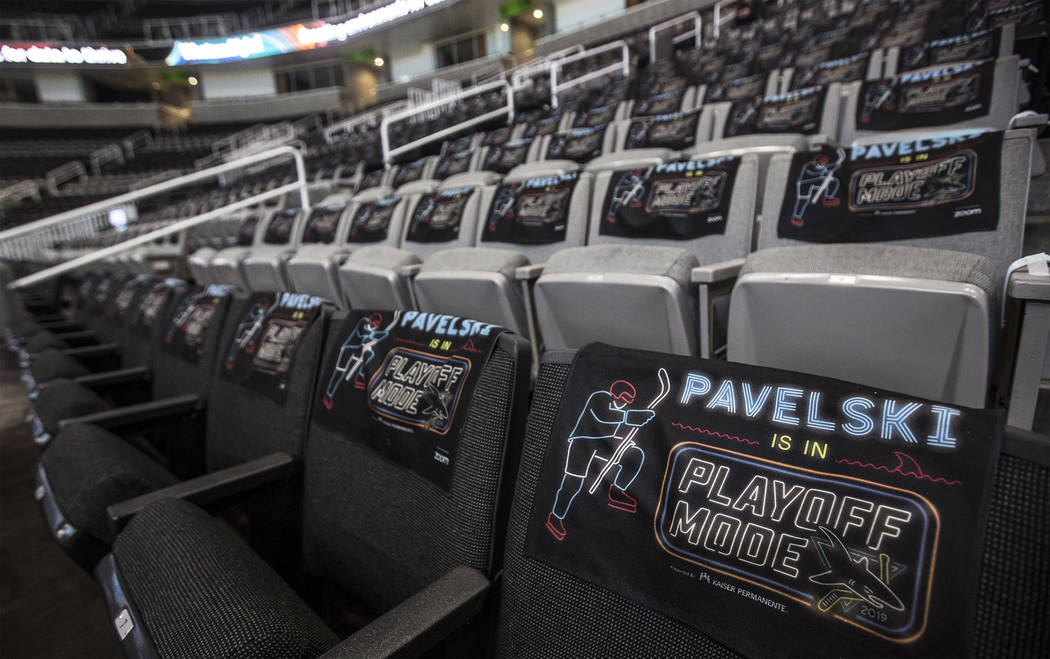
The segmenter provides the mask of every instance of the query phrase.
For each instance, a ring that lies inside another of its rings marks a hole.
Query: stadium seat
[[[457,410],[462,419],[453,457],[457,466],[444,487],[389,451],[403,433],[363,419],[365,425],[336,428],[318,412],[313,417],[303,457],[304,482],[302,540],[306,573],[323,581],[330,603],[339,595],[374,617],[408,601],[444,621],[440,628],[428,627],[424,637],[414,638],[418,620],[402,618],[407,638],[413,638],[416,652],[422,653],[479,612],[487,588],[476,589],[498,573],[502,531],[509,502],[504,488],[511,482],[527,404],[529,348],[521,338],[505,334],[489,338],[495,343],[488,359],[476,356],[477,379],[459,388],[466,405]],[[254,656],[318,656],[354,630],[330,626],[225,524],[183,500],[193,481],[137,499],[110,509],[111,514],[135,513],[97,569],[113,617],[133,617],[133,625],[121,644],[149,648],[159,656],[250,654]],[[362,312],[331,331],[316,390],[319,398],[342,361],[341,354],[363,323],[412,341],[435,333],[402,331],[388,324],[388,312]],[[389,628],[384,621],[377,629],[367,625],[349,637],[364,639]],[[336,406],[366,395],[348,384]],[[390,353],[389,343],[376,358],[389,358]]]
[[[47,384],[31,402],[29,413],[35,443],[44,447],[58,431],[61,421],[113,408],[130,402],[137,403],[190,393],[205,398],[207,384],[215,363],[214,356],[231,295],[230,287],[219,285],[187,291],[183,287],[161,282],[142,301],[134,327],[142,337],[137,348],[129,348],[128,354],[140,353],[139,358],[131,360],[139,366],[69,379],[55,380]],[[172,356],[171,344],[186,333],[190,333],[188,342],[192,351],[187,357]],[[135,395],[116,398],[106,394],[116,389],[125,390],[135,388]]]
[[[261,236],[261,241],[255,243],[240,265],[248,291],[261,291],[289,290],[285,267],[286,262],[295,252],[302,237],[302,231],[308,211],[297,208],[285,208],[272,215]]]
[[[387,245],[364,245],[354,250],[339,268],[339,277],[345,297],[351,308],[377,308],[384,305],[392,308],[413,309],[417,306],[412,294],[411,279],[422,260],[434,253],[450,247],[473,247],[479,219],[491,202],[499,176],[490,172],[470,172],[446,178],[435,190],[416,196],[409,202],[410,214],[402,224],[400,239]]]
[[[234,286],[244,291],[249,290],[241,265],[250,253],[253,246],[261,245],[267,227],[277,211],[255,210],[242,217],[238,229],[236,242],[233,246],[218,250],[207,262],[208,282]]]
[[[320,296],[339,305],[343,299],[339,289],[336,269],[347,253],[344,241],[349,229],[350,196],[345,194],[329,195],[320,205],[311,208],[302,228],[302,233],[297,251],[285,265],[290,288],[295,291]]]
[[[983,407],[987,404],[998,312],[1007,266],[1020,256],[1033,138],[1028,129],[1003,132],[1001,153],[986,154],[1000,158],[999,168],[981,169],[998,201],[998,208],[977,207],[992,216],[986,230],[941,229],[932,235],[862,244],[801,245],[801,241],[781,235],[803,230],[789,226],[793,202],[823,204],[831,189],[812,195],[825,176],[816,177],[812,189],[802,173],[796,191],[789,179],[790,157],[774,155],[758,242],[760,249],[749,257],[733,290],[728,328],[728,359],[837,377],[972,407]],[[875,238],[853,234],[844,229],[833,232],[835,242]],[[908,222],[920,223],[931,211],[920,208]],[[909,144],[933,145],[936,133]],[[852,152],[862,159],[873,147],[855,147]],[[829,207],[828,214],[841,213],[845,221],[845,205]],[[973,186],[972,170],[964,186]],[[812,154],[797,154],[797,162]],[[783,209],[775,222],[774,209]]]
[[[579,171],[577,163],[569,161],[544,161],[518,166],[505,177],[477,231],[476,247],[447,249],[431,254],[423,263],[412,283],[420,310],[470,317],[498,324],[535,340],[527,289],[543,263],[558,249],[584,244],[591,193],[591,174]]]
[[[706,283],[730,261],[743,259],[751,248],[758,163],[756,155],[706,160],[670,160],[657,154],[634,157],[635,150],[609,155],[587,169],[595,175],[587,245],[555,252],[548,260],[535,286],[536,315],[546,349],[575,349],[595,340],[623,346],[684,354],[697,354],[699,333],[706,353],[710,355],[713,307]]]
[[[229,310],[220,342],[201,345],[217,349],[218,368],[211,371],[206,400],[197,396],[212,358],[182,365],[170,390],[184,393],[148,403],[67,419],[44,453],[37,471],[37,495],[54,538],[86,569],[91,569],[107,550],[115,535],[105,514],[108,506],[178,482],[178,478],[156,459],[141,450],[145,445],[128,441],[124,435],[141,431],[146,424],[172,424],[191,415],[204,415],[203,435],[175,437],[184,447],[202,446],[207,471],[232,468],[278,451],[297,459],[301,454],[312,386],[316,376],[329,312],[321,299],[303,295],[262,293]],[[186,358],[193,342],[183,330],[179,355],[168,357],[167,364]]]

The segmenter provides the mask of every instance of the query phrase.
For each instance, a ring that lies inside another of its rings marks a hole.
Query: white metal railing
[[[480,124],[503,115],[507,116],[508,123],[513,121],[514,113],[514,98],[513,89],[507,81],[500,80],[467,89],[453,96],[436,100],[418,107],[410,108],[388,115],[381,120],[380,134],[384,163],[389,166],[393,157],[432,142],[442,140],[466,128]],[[389,138],[389,128],[391,124],[412,119],[417,115],[431,111],[435,108],[445,107],[471,97],[487,93],[495,90],[503,90],[506,94],[506,105],[494,110],[477,115],[457,124],[430,134],[424,137],[392,149]]]
[[[551,63],[566,57],[580,53],[586,49],[578,43],[569,47],[532,60],[519,65],[507,71],[508,76],[514,89],[520,89],[526,86],[526,81],[538,75],[549,76],[550,67]]]
[[[462,85],[458,82],[450,81],[435,77],[431,82],[431,89],[408,88],[407,92],[409,109],[418,108],[426,106],[426,110],[412,116],[410,120],[413,123],[435,119],[447,109],[447,105],[435,103],[455,97],[463,91]]]
[[[630,55],[627,43],[623,40],[618,40],[551,62],[550,67],[550,83],[551,103],[554,108],[558,108],[558,91],[576,86],[611,73],[621,72],[625,79],[630,76]],[[581,76],[559,84],[558,75],[561,68],[567,64],[589,58],[612,50],[621,50],[621,61],[587,73]]]
[[[79,161],[71,161],[48,171],[45,175],[45,182],[49,192],[55,195],[59,194],[58,187],[60,184],[76,179],[81,179],[87,176],[87,171],[83,164]]]
[[[0,217],[3,216],[4,208],[10,205],[29,198],[34,198],[38,203],[41,199],[39,186],[34,180],[24,180],[8,186],[0,190]]]
[[[195,170],[207,167],[232,159],[242,157],[288,143],[295,139],[297,135],[295,128],[288,120],[273,124],[258,124],[228,136],[214,143],[212,149],[213,153],[194,161]]]
[[[408,107],[407,101],[398,101],[360,113],[333,124],[324,130],[324,135],[327,142],[332,143],[336,135],[345,132],[350,132],[358,126],[378,126],[384,117],[403,110]]]
[[[154,142],[152,132],[144,129],[133,133],[123,139],[122,143],[126,157],[130,158],[134,156],[134,152],[141,147],[152,146]]]
[[[125,162],[124,151],[116,144],[109,144],[93,151],[89,155],[89,160],[92,172],[98,176],[102,173],[101,169],[103,165],[114,161],[122,164]]]
[[[183,231],[238,210],[297,191],[303,208],[310,207],[305,166],[301,151],[287,146],[281,146],[267,151],[182,176],[0,232],[0,259],[46,263],[58,263],[8,284],[11,289],[24,288],[128,250]],[[283,160],[293,158],[296,169],[296,180],[235,202],[186,219],[177,219],[157,229],[119,241],[115,244],[69,259],[55,251],[55,246],[75,239],[96,236],[105,231],[116,231],[127,218],[126,208],[141,200],[266,161]]]
[[[657,41],[659,33],[686,23],[693,22],[693,28],[672,38],[672,44],[676,44],[692,36],[695,38],[695,47],[700,48],[702,44],[702,22],[699,10],[688,13],[652,26],[648,31],[650,63],[656,62],[658,57]]]
[[[717,41],[720,35],[720,27],[724,24],[736,18],[736,9],[727,9],[730,5],[734,4],[734,0],[723,0],[715,5],[713,9],[712,34],[713,39]]]

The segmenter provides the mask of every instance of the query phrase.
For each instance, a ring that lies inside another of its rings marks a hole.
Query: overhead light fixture
[[[500,24],[499,28],[501,32],[507,32],[509,31],[510,27],[508,23],[505,22]]]
[[[543,18],[544,14],[543,10],[539,8],[537,8],[533,10],[532,14],[535,19],[539,20]]]
[[[194,86],[198,85],[198,79],[194,76],[189,76],[187,79],[188,84],[192,86]]]
[[[385,60],[381,57],[375,57],[374,60],[374,64],[376,67],[380,67],[384,66],[385,62]]]

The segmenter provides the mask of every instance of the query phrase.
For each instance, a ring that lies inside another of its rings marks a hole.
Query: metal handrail
[[[713,11],[713,29],[712,37],[716,42],[720,35],[720,29],[721,25],[734,19],[737,13],[735,9],[730,12],[726,12],[725,16],[722,15],[722,7],[732,4],[734,0],[723,0],[714,5]]]
[[[67,236],[77,233],[76,228],[89,230],[92,223],[101,223],[100,216],[111,209],[233,171],[264,161],[290,157],[294,159],[297,177],[295,181],[223,207],[189,218],[109,247],[46,269],[11,283],[10,288],[20,288],[37,283],[134,247],[197,225],[236,210],[298,190],[302,208],[309,208],[308,185],[303,157],[300,151],[287,145],[259,153],[113,197],[0,232],[0,254],[15,252],[21,254],[27,252],[26,241],[40,245],[41,240],[34,240],[34,234]]]
[[[102,173],[101,169],[104,164],[114,161],[116,161],[122,164],[125,162],[124,151],[116,144],[110,144],[99,148],[89,154],[91,168],[95,175],[99,175]]]
[[[619,49],[621,53],[621,63],[615,63],[561,84],[562,89],[572,87],[621,69],[624,78],[630,77],[630,55],[627,43],[623,40],[617,40],[550,63],[550,83],[551,103],[553,108],[558,108],[558,72],[561,67],[569,63],[592,57],[603,52]]]
[[[87,176],[87,171],[82,162],[78,161],[71,161],[46,172],[45,179],[48,189],[51,193],[57,195],[59,185],[67,181]]]
[[[364,124],[374,125],[379,123],[383,117],[407,108],[407,101],[397,101],[358,114],[333,124],[324,130],[324,135],[327,142],[332,144],[332,137],[341,132],[350,132],[354,127]]]
[[[466,128],[480,124],[497,117],[506,114],[510,123],[514,119],[514,96],[512,86],[504,79],[466,89],[461,93],[435,100],[417,107],[409,108],[384,117],[380,125],[380,135],[384,164],[389,165],[394,156],[410,151],[422,145],[441,140]],[[427,136],[393,149],[390,148],[389,135],[389,127],[391,123],[402,121],[473,96],[485,93],[497,89],[506,90],[507,105],[496,110],[481,114],[458,124],[430,134]]]
[[[509,69],[507,73],[514,88],[519,89],[523,87],[525,80],[540,74],[548,75],[551,63],[560,59],[585,51],[584,47],[579,43],[524,63]]]
[[[135,132],[124,138],[122,142],[125,152],[125,156],[130,158],[134,156],[135,150],[142,146],[152,146],[154,142],[152,132],[144,129]]]
[[[695,47],[700,48],[702,44],[702,19],[699,11],[694,11],[655,25],[650,28],[648,33],[649,39],[650,62],[655,62],[657,59],[657,33],[680,24],[693,21],[694,25],[692,32],[695,36]],[[679,38],[689,34],[689,31],[681,35],[676,35],[674,43],[678,42]]]

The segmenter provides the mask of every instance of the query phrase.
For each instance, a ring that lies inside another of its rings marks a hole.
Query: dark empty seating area
[[[1045,237],[1048,131],[1046,5],[938,0],[799,0],[734,4],[729,16],[708,9],[524,63],[428,105],[397,103],[344,118],[296,122],[288,139],[250,141],[253,125],[193,126],[179,133],[82,129],[5,131],[0,148],[1,185],[34,179],[42,194],[3,209],[2,226],[34,229],[0,242],[0,354],[7,406],[19,410],[3,441],[32,453],[20,476],[40,511],[34,528],[94,582],[92,605],[122,653],[132,657],[812,657],[1050,656],[1050,256]],[[290,157],[264,162],[52,227],[32,221],[281,144],[304,156],[302,177]],[[92,171],[92,155],[111,143],[125,155]],[[52,172],[71,160],[88,171],[55,184]]]

